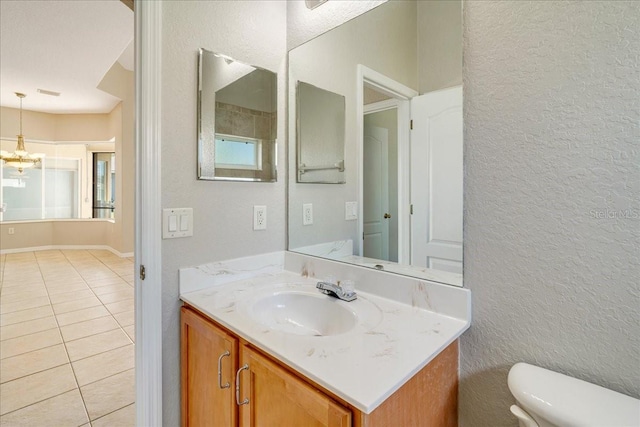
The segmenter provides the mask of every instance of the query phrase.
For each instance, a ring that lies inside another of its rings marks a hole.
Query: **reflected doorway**
[[[365,257],[389,261],[398,262],[398,147],[397,122],[398,112],[396,106],[386,103],[377,107],[373,103],[371,112],[366,111],[369,106],[365,105],[363,151],[363,253]]]

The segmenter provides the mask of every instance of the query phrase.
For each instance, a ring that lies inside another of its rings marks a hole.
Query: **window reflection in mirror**
[[[277,96],[277,75],[270,71],[241,63],[224,55],[201,49],[199,56],[198,140],[198,179],[206,180],[276,181]]]

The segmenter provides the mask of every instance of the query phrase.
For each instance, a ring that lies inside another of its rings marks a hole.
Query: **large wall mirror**
[[[225,55],[201,49],[199,57],[198,108],[198,178],[203,180],[276,181],[277,93],[277,75],[271,71],[241,63]]]
[[[288,166],[288,249],[293,251],[462,287],[462,201],[463,197],[462,108],[462,1],[396,1],[387,2],[352,20],[290,51],[288,77]],[[299,81],[345,97],[343,185],[299,183],[296,167],[300,154],[296,145],[297,99],[296,85]]]

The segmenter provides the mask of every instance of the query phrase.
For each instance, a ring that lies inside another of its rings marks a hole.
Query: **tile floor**
[[[97,250],[51,250],[45,251],[0,255],[0,426],[57,426],[131,426],[135,425],[133,259],[121,258],[107,251]]]

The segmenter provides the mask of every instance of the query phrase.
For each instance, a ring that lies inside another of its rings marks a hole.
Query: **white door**
[[[413,123],[411,139],[411,196],[413,207],[411,239],[412,245],[412,264],[430,268],[458,273],[462,273],[463,152],[462,99],[462,87],[457,87],[429,93],[413,98],[411,102],[411,112]]]
[[[389,197],[388,190],[389,186],[388,165],[388,130],[383,128],[365,125],[364,130],[363,161],[363,256],[384,260],[389,260]]]

